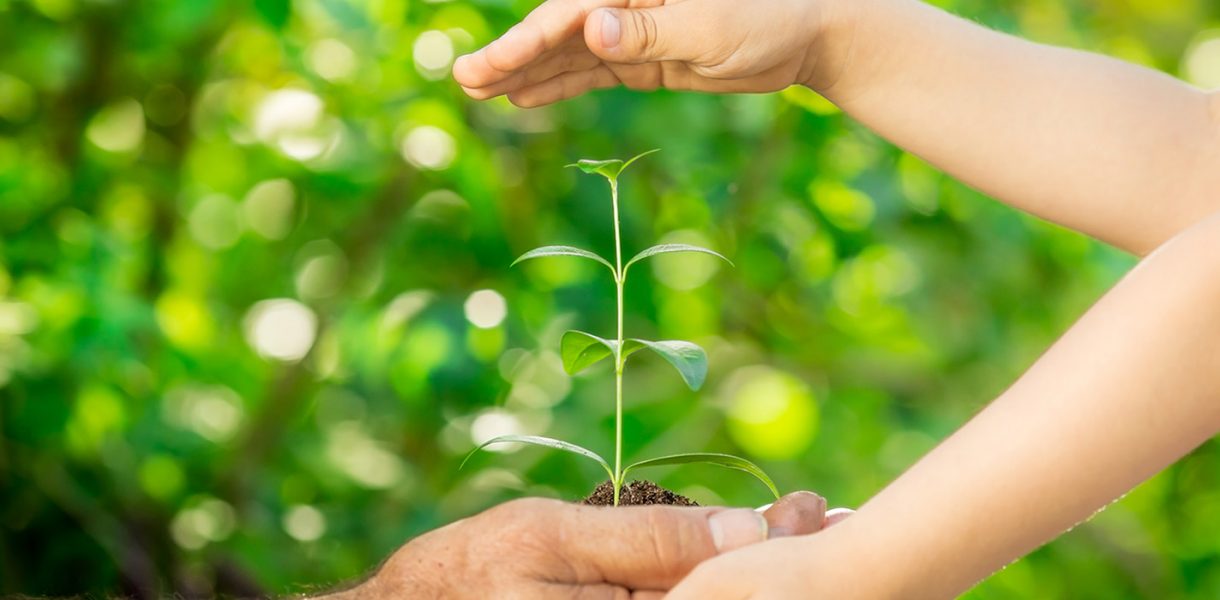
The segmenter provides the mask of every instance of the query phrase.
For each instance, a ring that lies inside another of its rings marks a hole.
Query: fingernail
[[[767,522],[761,515],[750,509],[732,509],[716,513],[709,518],[709,525],[715,547],[720,552],[724,552],[767,539]]]
[[[836,508],[826,512],[824,522],[823,528],[829,527],[842,521],[854,514],[854,510],[843,508]]]
[[[601,33],[603,48],[610,49],[615,47],[619,44],[621,35],[620,20],[609,10],[603,10]]]

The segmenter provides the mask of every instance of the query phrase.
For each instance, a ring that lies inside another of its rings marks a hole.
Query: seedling
[[[625,339],[623,327],[623,294],[630,268],[646,258],[667,253],[690,252],[708,254],[733,264],[714,250],[687,244],[660,244],[643,250],[624,263],[620,231],[618,178],[626,168],[639,159],[657,150],[651,150],[627,160],[581,160],[566,167],[576,167],[586,173],[604,176],[609,183],[615,242],[614,263],[592,252],[571,246],[547,246],[534,249],[520,256],[513,264],[544,257],[572,256],[596,261],[610,270],[616,287],[617,309],[617,333],[615,339],[606,339],[583,331],[569,330],[561,338],[561,357],[566,372],[574,375],[609,357],[614,361],[615,385],[615,450],[613,467],[599,454],[570,442],[539,436],[509,435],[499,436],[485,442],[473,451],[466,460],[489,445],[503,443],[526,443],[565,451],[594,460],[606,470],[613,488],[613,504],[617,506],[627,473],[642,468],[691,463],[709,463],[746,472],[761,480],[777,499],[779,494],[771,479],[755,464],[743,458],[722,453],[684,453],[643,460],[623,467],[622,461],[623,377],[627,358],[639,350],[652,350],[675,368],[687,386],[696,392],[705,381],[708,369],[706,352],[694,343],[678,340],[652,341],[635,338]]]

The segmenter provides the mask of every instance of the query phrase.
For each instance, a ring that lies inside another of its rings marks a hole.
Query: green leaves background
[[[623,181],[625,249],[680,242],[717,249],[737,266],[694,252],[663,254],[631,267],[626,330],[645,340],[688,339],[707,349],[711,375],[692,393],[664,359],[632,357],[625,424],[628,459],[692,450],[739,454],[767,469],[780,489],[813,488],[838,505],[859,505],[997,394],[1127,268],[1131,258],[999,206],[875,138],[806,91],[730,97],[610,90],[537,111],[467,101],[446,76],[451,58],[491,39],[537,3],[509,1],[0,2],[0,594],[286,594],[362,575],[410,536],[521,494],[577,498],[602,474],[599,466],[561,453],[525,449],[457,468],[475,445],[503,433],[570,439],[608,455],[613,408],[600,377],[568,377],[557,350],[565,330],[614,331],[604,268],[584,260],[511,260],[542,243],[566,244],[611,257],[604,181],[559,166],[583,156],[620,156],[639,148],[665,148],[633,166]],[[1220,457],[1211,443],[1083,526],[985,583],[970,598],[1214,598],[1220,595]],[[1053,43],[1099,49],[1178,74],[1205,31],[1220,28],[1220,5],[1202,0],[1021,2],[953,0],[938,3],[990,26]],[[647,476],[705,502],[758,503],[762,490],[751,478],[696,467],[647,471]]]

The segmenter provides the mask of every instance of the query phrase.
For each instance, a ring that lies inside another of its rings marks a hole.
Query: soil
[[[621,488],[619,506],[644,505],[658,505],[699,506],[696,502],[647,480],[636,480],[628,483]],[[613,506],[613,487],[610,481],[604,481],[597,486],[594,491],[582,500],[581,504],[600,506]]]

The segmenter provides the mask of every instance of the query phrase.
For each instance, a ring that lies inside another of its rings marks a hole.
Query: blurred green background
[[[1134,261],[1131,257],[998,205],[878,139],[808,91],[729,97],[611,90],[535,111],[467,100],[447,76],[453,57],[490,40],[533,6],[523,1],[292,0],[137,2],[126,0],[0,0],[0,594],[208,595],[301,592],[361,575],[412,535],[526,493],[574,499],[592,489],[600,468],[573,457],[527,447],[478,457],[461,472],[456,467],[477,440],[508,432],[547,434],[612,453],[612,381],[605,369],[570,379],[555,353],[563,328],[613,332],[613,285],[600,266],[555,258],[508,269],[514,256],[539,244],[564,243],[613,252],[605,183],[560,166],[577,158],[623,157],[658,147],[623,178],[625,244],[629,253],[661,240],[703,243],[731,257],[736,269],[702,256],[665,256],[640,270],[627,292],[629,335],[697,340],[711,352],[709,385],[692,394],[661,360],[640,358],[627,372],[626,458],[700,449],[741,453],[765,466],[783,489],[815,488],[837,505],[858,506],[1003,389]],[[1209,444],[1089,522],[981,585],[970,598],[1220,598],[1220,454]],[[1207,0],[942,1],[959,14],[1042,41],[1099,50],[1211,85],[1220,85],[1220,4]],[[744,474],[695,465],[649,476],[704,503],[761,504],[767,490]]]

